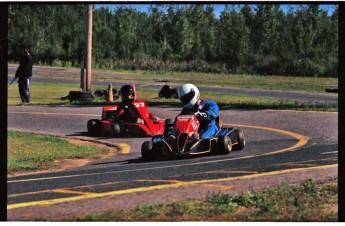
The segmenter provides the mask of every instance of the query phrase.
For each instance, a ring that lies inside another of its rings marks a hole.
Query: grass
[[[174,82],[179,83],[189,82],[198,85],[229,87],[233,87],[253,89],[280,90],[296,91],[315,92],[323,93],[326,87],[330,87],[337,86],[338,82],[338,78],[302,77],[274,76],[246,75],[228,74],[197,73],[195,72],[183,73],[179,72],[155,73],[143,71],[139,71],[135,73],[131,72],[127,72],[127,76],[134,75],[136,79],[144,78],[150,82],[156,82],[161,80],[165,80],[174,83]]]
[[[334,87],[338,86],[338,78],[332,78],[309,77],[287,76],[273,76],[251,75],[205,73],[193,72],[176,72],[170,71],[164,72],[146,71],[138,70],[134,71],[122,70],[107,70],[95,69],[92,71],[105,72],[110,72],[116,75],[116,81],[126,81],[132,83],[138,82],[145,83],[151,83],[162,82],[182,84],[186,82],[194,83],[196,85],[218,86],[227,87],[233,87],[255,89],[277,90],[300,91],[318,93],[324,93],[326,87]],[[52,75],[50,73],[49,77],[54,78],[61,78],[80,79],[79,75],[75,76],[66,74]],[[114,76],[101,78],[93,77],[93,80],[112,81],[114,80]],[[10,64],[9,67],[16,68],[19,66],[15,64]],[[34,75],[38,77],[45,77],[48,75]],[[81,70],[76,68],[68,68],[74,70]]]
[[[326,111],[338,111],[338,106],[325,106],[321,105],[309,106],[301,104],[297,102],[266,97],[260,97],[248,95],[243,95],[224,93],[202,92],[202,99],[213,99],[218,103],[221,109],[260,109],[303,110]],[[66,96],[70,90],[79,90],[79,87],[75,85],[63,84],[31,83],[31,104],[54,105],[68,105],[70,104],[69,100],[61,100],[61,97]],[[148,102],[149,106],[156,105],[166,105],[181,106],[179,99],[174,99],[158,98],[158,90],[137,88],[139,98]],[[8,105],[21,105],[20,98],[17,87],[12,85],[8,90]],[[107,104],[105,100],[95,99],[93,103],[95,105],[105,105]],[[101,89],[106,89],[106,87],[96,86],[95,85],[94,90]],[[118,89],[121,87],[113,87]],[[115,103],[119,101],[115,99]]]
[[[99,158],[103,155],[108,153],[108,150],[91,146],[87,146],[73,145],[66,140],[61,138],[44,135],[38,135],[36,134],[8,131],[8,159],[7,164],[8,174],[22,172],[40,170],[53,169],[58,167],[54,162],[55,160],[64,159],[84,159],[86,158],[95,159]]]
[[[259,192],[249,192],[238,195],[231,195],[220,193],[213,193],[206,196],[204,200],[184,201],[167,203],[158,205],[141,205],[131,210],[124,210],[102,214],[92,214],[76,219],[79,221],[266,221],[303,222],[307,221],[328,222],[336,222],[338,218],[338,211],[337,207],[338,201],[338,194],[337,179],[328,182],[318,183],[311,179],[301,183],[297,186],[292,186],[284,184],[276,188],[271,188],[265,189]]]

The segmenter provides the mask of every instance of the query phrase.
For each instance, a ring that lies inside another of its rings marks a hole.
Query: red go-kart
[[[139,137],[152,136],[156,136],[164,133],[164,127],[165,121],[164,119],[160,119],[153,114],[148,112],[148,106],[146,102],[138,99],[137,100],[135,95],[133,103],[128,106],[129,110],[138,120],[135,122],[126,122],[119,120],[117,112],[117,105],[103,107],[102,115],[102,119],[90,119],[87,124],[87,129],[90,134],[98,136],[101,135],[110,135],[114,137],[127,136],[135,136]],[[134,83],[132,86],[135,89]]]
[[[171,157],[178,156],[208,154],[228,154],[233,150],[242,150],[245,145],[245,138],[243,132],[238,129],[221,127],[221,123],[218,116],[217,122],[220,126],[220,130],[212,137],[203,139],[199,139],[197,132],[200,125],[196,115],[178,115],[175,121],[167,119],[166,122],[166,129],[164,135],[155,136],[149,141],[145,141],[142,145],[141,150],[142,158],[146,161],[150,161],[164,159]]]

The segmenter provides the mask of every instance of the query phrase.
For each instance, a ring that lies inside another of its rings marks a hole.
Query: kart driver
[[[116,120],[123,122],[134,123],[143,123],[143,121],[140,116],[133,104],[135,97],[135,92],[132,86],[128,85],[125,85],[121,87],[120,92],[122,102],[119,104],[117,109],[115,113],[116,117]]]
[[[219,113],[219,108],[216,102],[212,100],[200,100],[200,93],[197,87],[192,84],[188,83],[179,87],[177,91],[179,99],[180,99],[183,105],[182,111],[179,115],[188,114],[195,114],[198,119],[200,123],[200,128],[199,126],[198,134],[193,134],[195,139],[204,138],[208,138],[216,134],[216,132],[220,129],[217,120]]]

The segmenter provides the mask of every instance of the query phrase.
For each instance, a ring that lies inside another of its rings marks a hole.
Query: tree
[[[218,45],[218,60],[225,62],[231,67],[235,70],[244,66],[247,57],[249,53],[249,38],[250,33],[248,28],[245,23],[245,19],[243,14],[239,14],[235,8],[231,9],[227,6],[223,12],[222,10],[219,20],[219,24],[217,29]]]

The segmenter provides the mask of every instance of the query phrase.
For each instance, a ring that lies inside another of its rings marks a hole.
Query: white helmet
[[[179,87],[177,92],[178,94],[179,99],[180,99],[184,106],[186,108],[190,109],[196,104],[200,97],[200,93],[198,89],[195,85],[188,83]]]

